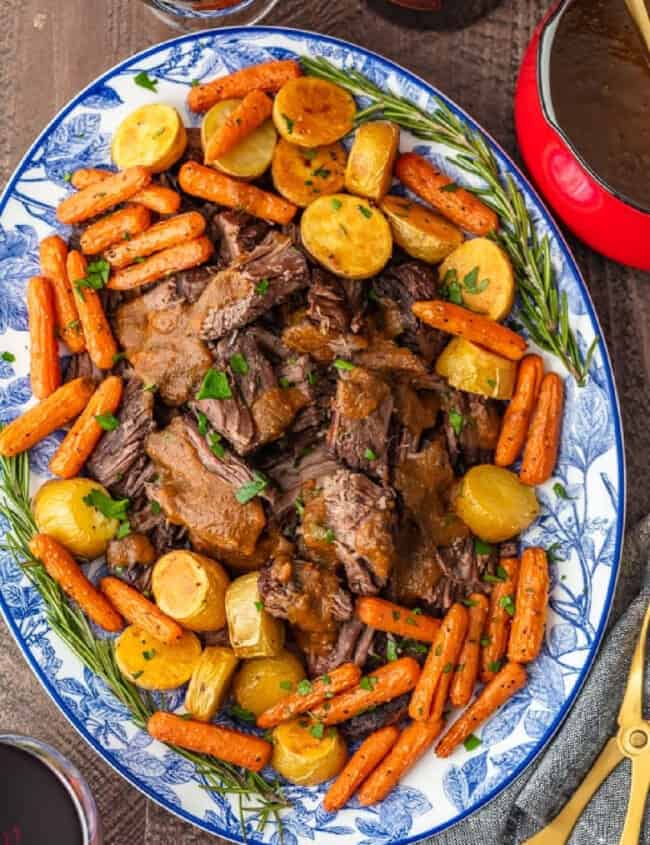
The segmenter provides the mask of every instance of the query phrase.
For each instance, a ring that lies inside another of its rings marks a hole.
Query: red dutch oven
[[[558,0],[537,29],[524,57],[517,85],[515,103],[515,122],[518,141],[524,161],[541,192],[557,214],[574,233],[596,251],[624,264],[650,271],[650,210],[636,205],[613,190],[587,164],[555,121],[551,100],[549,67],[551,53],[560,18],[572,0]]]

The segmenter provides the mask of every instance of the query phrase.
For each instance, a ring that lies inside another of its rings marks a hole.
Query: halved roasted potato
[[[456,285],[463,305],[472,310],[486,315],[495,320],[503,320],[510,312],[513,306],[515,295],[515,282],[513,269],[509,258],[505,251],[492,241],[486,238],[476,238],[467,241],[449,254],[439,269],[440,279],[448,289],[451,283]]]
[[[310,149],[297,146],[281,138],[276,146],[272,163],[272,175],[274,186],[279,193],[298,206],[305,207],[319,196],[339,192],[343,186],[346,158],[347,154],[342,144],[337,143]]]
[[[273,120],[277,130],[287,141],[297,145],[312,148],[330,144],[338,140],[351,131],[356,111],[355,101],[345,90],[330,82],[312,77],[303,76],[287,82],[275,97],[273,111]]]
[[[126,628],[115,642],[115,658],[120,671],[130,680],[144,689],[163,690],[173,689],[186,683],[190,678],[201,656],[201,644],[195,634],[185,631],[180,639],[171,644],[164,644],[133,624]]]
[[[194,718],[200,721],[210,721],[221,707],[228,693],[231,680],[239,661],[232,649],[218,646],[210,646],[205,648],[193,671],[185,698],[185,707]]]
[[[269,119],[265,122],[227,153],[215,161],[206,161],[206,163],[229,175],[245,179],[253,179],[262,175],[270,167],[277,139],[277,134],[273,125],[273,121]],[[242,101],[239,99],[227,99],[216,104],[206,113],[201,126],[201,140],[204,151],[207,147],[207,142],[210,137],[221,129],[227,118]]]
[[[517,364],[460,337],[454,337],[438,358],[436,364],[436,372],[447,379],[452,386],[458,389],[496,399],[510,399],[514,389],[517,371]]]
[[[369,278],[379,272],[386,264],[392,254],[392,237],[389,225],[382,212],[368,203],[364,198],[344,194],[318,198],[306,208],[301,220],[301,234],[303,245],[317,261],[337,275],[355,279]]]
[[[230,585],[226,594],[226,610],[229,636],[233,650],[238,657],[260,657],[275,656],[280,653],[284,645],[285,633],[283,622],[269,614],[264,608],[258,588],[259,572],[252,572],[235,579]]]
[[[389,194],[380,202],[380,207],[387,217],[396,243],[413,257],[429,263],[438,263],[455,250],[462,244],[464,236],[460,229],[436,214],[426,207],[407,198]]]
[[[344,740],[335,728],[323,728],[323,724],[311,724],[307,718],[301,718],[278,725],[273,732],[273,740],[274,746],[271,764],[280,774],[292,783],[309,786],[320,784],[339,774],[347,761],[348,753]]]
[[[147,167],[153,173],[163,172],[173,166],[183,154],[187,143],[187,134],[180,115],[176,109],[166,104],[158,103],[140,107],[127,116],[119,125],[113,137],[111,152],[114,163],[122,170],[139,165]]]
[[[216,561],[188,550],[174,550],[161,557],[154,567],[152,577],[152,590],[157,603],[162,611],[178,621],[185,627],[195,631],[215,631],[223,627],[226,621],[225,608],[225,594],[230,581],[223,567]]]
[[[398,150],[400,130],[396,124],[384,120],[365,123],[357,129],[345,172],[345,186],[349,192],[378,201],[389,191],[391,183],[393,167]]]

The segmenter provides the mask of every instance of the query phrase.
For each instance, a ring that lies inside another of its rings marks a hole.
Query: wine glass
[[[157,16],[174,28],[185,31],[224,26],[248,25],[256,23],[276,5],[277,0],[143,0],[154,12]]]

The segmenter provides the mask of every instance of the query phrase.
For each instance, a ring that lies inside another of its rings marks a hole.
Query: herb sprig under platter
[[[575,334],[569,323],[567,294],[559,292],[551,259],[550,243],[546,235],[540,239],[533,224],[522,193],[510,174],[502,175],[495,157],[485,140],[468,126],[439,100],[430,115],[408,100],[380,89],[362,74],[351,68],[340,69],[324,58],[302,57],[302,65],[308,74],[327,80],[345,89],[354,96],[366,98],[371,103],[356,114],[356,124],[382,116],[409,131],[416,137],[445,145],[455,152],[448,157],[452,164],[483,180],[484,188],[469,188],[499,215],[500,229],[492,236],[508,253],[515,269],[521,305],[518,316],[535,342],[542,348],[558,357],[580,386],[586,385],[591,362],[599,341],[596,337],[585,354],[580,348]]]

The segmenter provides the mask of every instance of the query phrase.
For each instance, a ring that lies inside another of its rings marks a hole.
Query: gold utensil
[[[625,0],[629,12],[634,20],[647,49],[650,55],[650,16],[646,5],[645,0]]]
[[[650,788],[650,722],[643,719],[643,688],[646,642],[650,625],[650,605],[646,611],[640,634],[632,660],[626,689],[618,717],[619,731],[607,743],[584,780],[559,815],[540,832],[528,840],[524,845],[563,845],[567,842],[578,819],[593,795],[603,782],[623,759],[628,758],[632,763],[632,773],[629,804],[619,845],[638,845],[647,796]]]

